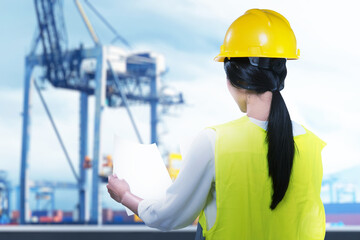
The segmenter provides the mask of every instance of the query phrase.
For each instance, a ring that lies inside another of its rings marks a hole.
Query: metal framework
[[[38,181],[37,181],[30,184],[30,190],[35,194],[36,200],[36,209],[37,211],[49,209],[50,215],[52,216],[55,209],[55,194],[56,190],[63,189],[72,189],[76,190],[80,188],[79,187],[78,184],[62,182],[39,181]]]
[[[356,191],[355,187],[351,184],[352,188],[348,189],[347,190],[345,186],[344,188],[345,183],[343,183],[336,177],[332,177],[325,178],[322,182],[322,187],[327,187],[327,191],[321,191],[325,194],[329,196],[329,202],[332,203],[341,203],[341,199],[344,197],[350,198],[351,199],[350,203],[356,203]]]
[[[6,224],[10,222],[10,184],[8,180],[7,179],[7,175],[5,171],[1,170],[0,171],[0,224]]]
[[[94,138],[93,147],[91,194],[90,223],[97,224],[101,223],[101,207],[99,203],[99,166],[101,137],[101,117],[104,107],[125,107],[129,116],[139,141],[143,142],[130,110],[130,104],[149,104],[151,119],[151,136],[150,143],[158,143],[157,131],[158,115],[158,105],[168,106],[183,103],[182,93],[170,96],[159,93],[160,76],[166,71],[160,68],[161,58],[157,55],[150,52],[141,54],[135,54],[127,53],[120,48],[112,46],[103,46],[96,35],[79,2],[75,0],[76,5],[94,42],[94,47],[85,49],[81,47],[73,50],[67,50],[66,47],[63,26],[58,22],[63,22],[61,8],[62,2],[58,0],[35,0],[34,3],[39,27],[30,53],[25,60],[23,116],[20,185],[20,223],[25,225],[29,220],[29,202],[28,157],[30,137],[30,95],[32,84],[35,87],[51,123],[69,165],[74,175],[79,194],[79,222],[85,222],[85,190],[86,172],[83,166],[85,159],[89,152],[88,145],[88,98],[93,95],[95,99],[95,111],[93,131]],[[68,154],[62,138],[44,98],[41,93],[41,81],[48,81],[53,87],[74,90],[80,92],[80,143],[79,170],[76,171]],[[34,67],[39,67],[45,71],[42,77],[33,76]],[[39,41],[42,46],[42,53],[36,55],[36,51]],[[89,68],[90,63],[96,63],[96,69]],[[89,6],[94,7],[86,1]]]

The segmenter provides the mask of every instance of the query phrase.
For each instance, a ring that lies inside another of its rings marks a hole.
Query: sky
[[[347,0],[336,2],[322,0],[316,1],[235,1],[177,0],[171,1],[159,0],[118,1],[104,0],[100,1],[90,1],[96,8],[132,46],[133,52],[150,51],[164,55],[169,70],[161,82],[183,92],[186,104],[172,108],[170,114],[162,116],[159,125],[160,142],[167,151],[179,151],[179,143],[192,138],[204,127],[226,122],[243,116],[228,92],[222,64],[213,61],[221,45],[227,29],[234,20],[251,8],[273,9],[288,19],[295,34],[301,54],[299,60],[287,62],[288,73],[282,93],[292,118],[315,133],[328,144],[323,151],[324,176],[360,166],[360,130],[359,126],[360,108],[357,99],[357,93],[360,86],[357,70],[360,62],[358,57],[360,53],[357,42],[360,38],[358,27],[360,21],[356,1]],[[0,0],[0,31],[2,35],[0,49],[2,56],[0,60],[0,170],[6,170],[13,187],[19,184],[24,71],[24,58],[29,53],[36,26],[36,19],[33,1],[18,1]],[[39,98],[33,90],[32,95],[29,166],[31,180],[46,180],[70,182],[74,180]],[[79,93],[54,88],[47,84],[43,93],[73,162],[77,167],[79,159]],[[119,134],[133,140],[137,139],[124,109],[105,109],[102,116],[101,146],[103,155],[112,154],[114,134]],[[81,42],[88,48],[94,45],[72,1],[64,1],[64,13],[69,49],[78,48]],[[150,140],[150,110],[148,106],[133,106],[132,111],[143,138],[147,144]],[[103,44],[109,44],[114,36],[83,3],[87,14]],[[94,106],[92,97],[89,106],[89,150],[92,146],[92,137]],[[57,201],[60,207],[72,208],[72,204],[66,204],[65,194],[58,194]],[[105,206],[114,206],[106,196],[103,202]],[[37,77],[41,71],[37,69]]]

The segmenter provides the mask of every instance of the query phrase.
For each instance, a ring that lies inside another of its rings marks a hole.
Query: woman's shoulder
[[[306,133],[306,131],[305,127],[298,123],[294,121],[292,121],[293,133],[294,138],[296,136],[301,135]]]
[[[312,139],[313,143],[318,143],[321,147],[321,149],[326,146],[326,142],[325,142],[318,136],[313,132],[307,128],[303,125],[301,125],[293,121],[293,125],[294,137],[301,135],[306,136],[308,136],[308,139],[305,141],[309,141],[309,139]],[[297,131],[297,134],[295,134],[295,131]]]

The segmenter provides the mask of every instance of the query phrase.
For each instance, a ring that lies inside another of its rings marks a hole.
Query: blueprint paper
[[[115,139],[113,159],[113,172],[121,179],[125,179],[129,185],[132,193],[143,199],[159,199],[165,196],[166,190],[172,183],[171,179],[166,168],[156,144],[142,144],[122,139],[119,136],[115,135]],[[132,211],[127,208],[126,209],[128,215],[133,215]]]

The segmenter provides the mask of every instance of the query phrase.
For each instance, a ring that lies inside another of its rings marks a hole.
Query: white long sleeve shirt
[[[216,218],[216,202],[215,179],[215,148],[216,132],[212,129],[203,129],[197,136],[188,150],[183,157],[183,164],[178,176],[174,182],[168,189],[164,198],[159,200],[146,200],[141,201],[138,207],[139,217],[144,221],[147,226],[159,229],[165,231],[182,228],[191,224],[204,208],[207,225],[207,230],[211,228],[215,222]],[[293,122],[293,135],[296,136],[306,133],[305,129],[297,123]],[[248,118],[255,124],[265,129],[267,128],[267,121],[262,121],[252,118]]]

